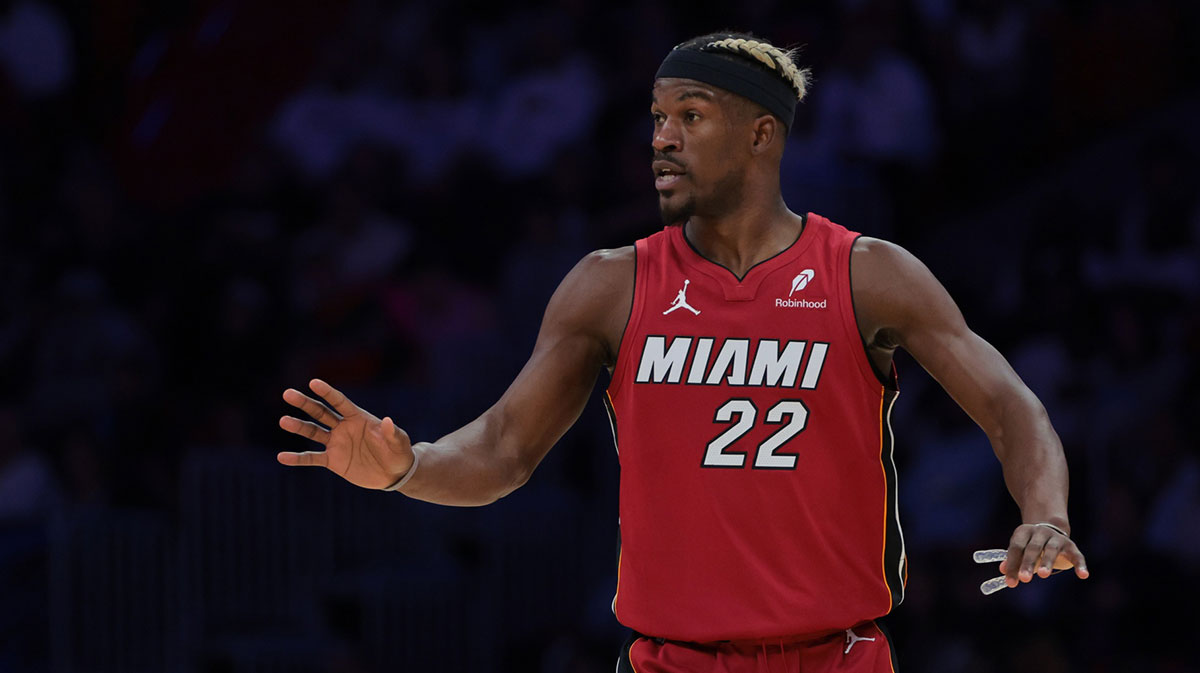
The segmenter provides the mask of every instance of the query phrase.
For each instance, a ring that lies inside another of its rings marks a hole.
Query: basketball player
[[[1043,407],[996,350],[969,329],[952,299],[923,264],[895,244],[858,235],[814,213],[792,213],[781,198],[779,169],[788,128],[809,81],[789,53],[748,35],[714,34],[687,41],[666,55],[653,86],[653,175],[666,228],[628,247],[591,253],[567,275],[549,302],[532,356],[500,400],[473,422],[434,442],[414,443],[388,416],[380,420],[319,379],[310,388],[333,409],[291,388],[283,396],[317,423],[284,416],[281,427],[325,445],[323,451],[278,454],[281,464],[324,466],[359,486],[449,505],[486,505],[520,487],[581,412],[601,368],[612,376],[606,400],[619,453],[621,547],[613,611],[634,634],[622,649],[618,671],[663,672],[780,670],[878,672],[894,670],[891,644],[875,622],[903,600],[907,560],[899,524],[889,415],[898,391],[892,353],[903,346],[988,434],[1021,517],[1000,568],[1009,587],[1072,566],[1080,579],[1088,576],[1084,556],[1069,537],[1067,468],[1061,446]]]

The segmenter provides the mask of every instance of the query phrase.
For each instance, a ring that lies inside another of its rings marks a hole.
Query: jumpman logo
[[[686,279],[683,288],[678,292],[677,296],[670,306],[662,315],[666,315],[680,308],[685,308],[690,311],[695,315],[699,315],[700,311],[694,308],[687,303],[686,297],[686,293],[690,280]]]
[[[848,654],[853,646],[860,641],[875,641],[875,637],[860,637],[855,634],[852,629],[846,629],[846,646],[843,654]]]

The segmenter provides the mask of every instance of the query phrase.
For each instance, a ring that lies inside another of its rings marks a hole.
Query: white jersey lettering
[[[689,351],[692,337],[674,337],[668,350],[666,346],[666,336],[649,335],[646,340],[636,379],[636,383],[679,383]]]
[[[695,385],[703,384],[706,370],[709,358],[715,339],[710,337],[702,337],[697,340],[696,350],[691,363],[687,383]]]
[[[779,341],[772,339],[765,339],[759,342],[750,376],[749,385],[756,386],[767,386],[790,387],[795,386],[806,345],[806,341],[788,341],[782,353],[779,352]]]
[[[751,340],[730,338],[725,340],[706,381],[706,385],[719,385],[728,370],[727,384],[734,386],[740,386],[745,385],[749,345]]]
[[[829,347],[829,343],[792,340],[762,339],[726,338],[714,356],[715,337],[647,335],[637,368],[636,384],[658,384],[717,385],[817,389]]]
[[[812,344],[808,361],[806,365],[804,375],[800,385],[801,389],[816,389],[823,367],[826,354],[829,347],[827,343],[818,342]]]

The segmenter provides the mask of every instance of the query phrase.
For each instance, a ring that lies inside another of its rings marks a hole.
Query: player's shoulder
[[[618,248],[596,250],[585,255],[566,276],[560,285],[558,293],[570,298],[575,304],[586,304],[588,310],[596,308],[596,304],[607,304],[627,293],[634,283],[636,268],[634,245]]]
[[[855,239],[853,249],[856,254],[860,252],[868,254],[873,253],[879,255],[886,255],[895,254],[899,251],[903,251],[902,247],[890,241],[865,235],[860,235]]]
[[[626,265],[631,266],[634,264],[636,255],[636,248],[633,244],[615,248],[597,249],[587,254],[584,258],[581,263],[585,263],[597,265],[604,265],[608,267],[621,267]]]
[[[860,318],[874,314],[891,314],[899,310],[911,310],[919,314],[944,294],[944,290],[927,266],[913,254],[898,244],[878,238],[862,236],[855,241],[851,256],[851,289],[856,309]]]
[[[910,252],[896,243],[875,237],[860,235],[854,241],[851,254],[853,274],[869,274],[873,273],[884,274],[903,274],[910,273],[921,265],[920,261]]]
[[[606,286],[614,284],[632,283],[636,272],[636,253],[635,246],[630,245],[621,247],[595,250],[587,254],[576,266],[571,275],[579,275],[581,280],[587,282],[596,282]]]
[[[632,304],[636,270],[635,246],[626,246],[621,248],[596,250],[583,257],[561,283],[551,300],[547,310],[546,323],[598,337],[609,354],[610,362],[615,359],[622,332]]]

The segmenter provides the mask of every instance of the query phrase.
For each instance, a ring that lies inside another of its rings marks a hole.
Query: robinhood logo
[[[804,289],[813,278],[815,274],[813,269],[806,269],[792,279],[791,290],[789,293],[789,297],[796,292]]]
[[[777,298],[775,301],[775,306],[781,308],[827,309],[827,299],[823,299],[819,301],[811,301],[803,299]]]

